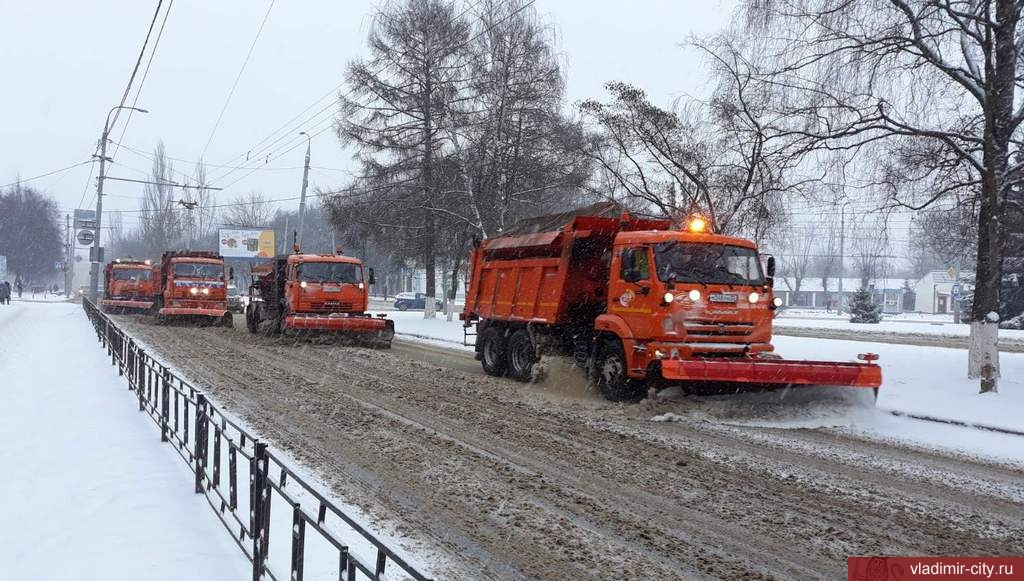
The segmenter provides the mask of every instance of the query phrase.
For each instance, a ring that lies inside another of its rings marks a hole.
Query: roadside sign
[[[77,230],[85,229],[96,230],[96,214],[94,210],[90,210],[76,209],[74,212],[74,228]]]
[[[961,292],[961,288],[960,284],[954,284],[951,289],[951,293],[954,298],[956,298],[960,296]]]
[[[79,243],[84,246],[88,246],[92,245],[95,240],[95,236],[92,230],[84,229],[79,231],[76,238]]]

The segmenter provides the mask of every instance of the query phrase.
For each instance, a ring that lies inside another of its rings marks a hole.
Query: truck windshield
[[[146,281],[150,280],[151,272],[149,269],[125,269],[114,269],[112,276],[113,280],[124,281]]]
[[[173,265],[173,274],[178,277],[183,277],[207,279],[223,279],[224,270],[222,265],[218,264],[200,263],[184,263],[180,262]]]
[[[298,268],[298,277],[299,281],[315,282],[320,283],[329,282],[354,284],[361,282],[360,268],[357,264],[330,262],[311,262],[301,264]]]
[[[749,248],[716,244],[684,243],[675,241],[654,245],[655,259],[659,281],[667,281],[672,274],[676,281],[715,284],[764,285],[764,279],[756,251]]]

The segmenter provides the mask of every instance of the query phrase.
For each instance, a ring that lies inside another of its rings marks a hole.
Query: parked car
[[[233,284],[229,284],[227,290],[227,296],[228,310],[234,313],[244,313],[246,305],[247,296],[244,295],[238,287]]]
[[[422,293],[404,292],[395,295],[394,306],[397,310],[404,311],[411,309],[425,309],[427,296]],[[435,310],[441,310],[443,305],[441,300],[435,298]]]

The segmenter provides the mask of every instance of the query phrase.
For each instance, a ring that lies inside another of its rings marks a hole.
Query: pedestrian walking
[[[20,299],[22,298],[23,290],[23,285],[20,279],[17,279],[15,283],[15,289],[18,295],[19,300]]]
[[[0,304],[10,304],[11,286],[8,281],[0,281]]]

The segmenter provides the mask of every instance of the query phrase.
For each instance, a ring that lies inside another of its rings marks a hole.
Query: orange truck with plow
[[[881,372],[872,353],[858,356],[863,362],[800,361],[777,357],[772,344],[772,319],[781,302],[773,296],[774,258],[768,257],[764,269],[756,245],[748,240],[713,234],[706,219],[693,217],[684,229],[672,229],[670,221],[635,218],[606,203],[586,210],[522,221],[499,236],[483,240],[472,252],[470,281],[462,319],[469,335],[476,324],[476,353],[486,373],[528,382],[535,378],[542,353],[572,356],[606,398],[619,401],[640,399],[651,385],[678,384],[691,391],[761,389],[800,385],[844,386],[876,389],[881,385]]]
[[[216,253],[204,251],[168,251],[163,254],[160,269],[161,292],[157,314],[158,322],[183,321],[204,324],[218,324],[228,327],[233,327],[233,317],[228,309],[227,300],[228,275],[222,257]]]
[[[104,267],[104,297],[100,303],[100,308],[106,312],[150,312],[157,304],[160,293],[159,268],[152,265],[150,260],[138,260],[130,258],[121,258],[109,263]]]
[[[366,313],[369,303],[369,285],[375,283],[372,268],[365,275],[362,263],[359,259],[339,253],[334,255],[297,253],[275,258],[271,262],[254,267],[250,289],[250,300],[246,310],[247,327],[251,333],[265,332],[292,335],[322,335],[349,339],[375,346],[390,347],[394,334],[394,322],[382,316],[375,317]]]

